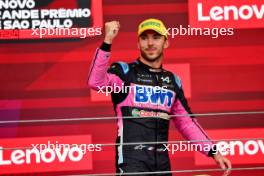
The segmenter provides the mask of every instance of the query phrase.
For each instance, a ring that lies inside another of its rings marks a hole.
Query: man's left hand
[[[218,165],[224,170],[225,170],[225,171],[223,175],[223,176],[227,176],[230,175],[232,166],[230,161],[226,158],[227,157],[222,156],[219,152],[213,156],[213,158]]]

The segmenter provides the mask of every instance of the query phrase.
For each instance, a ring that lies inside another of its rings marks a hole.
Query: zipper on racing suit
[[[156,142],[154,149],[155,153],[155,166],[156,170],[160,169],[158,167],[158,144],[156,144],[160,141],[158,140],[159,124],[160,119],[157,115],[157,113],[159,109],[159,101],[157,101],[156,117],[154,118],[156,118],[155,121],[156,124],[155,125],[156,130],[155,131],[156,138],[155,142]],[[162,83],[159,81],[158,77],[158,73],[155,73],[155,86],[157,86],[162,87]]]

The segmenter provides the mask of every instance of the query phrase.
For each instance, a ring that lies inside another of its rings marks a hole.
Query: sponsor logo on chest
[[[147,86],[135,85],[134,102],[137,103],[150,104],[160,106],[169,107],[169,109],[172,105],[175,94],[173,91],[166,89],[168,87],[164,86],[162,87],[156,86]]]

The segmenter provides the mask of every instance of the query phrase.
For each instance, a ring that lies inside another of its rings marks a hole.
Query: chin
[[[149,59],[147,60],[157,60],[155,59],[159,56],[156,54],[152,54],[151,55],[147,55],[145,56]]]
[[[155,61],[159,58],[156,57],[152,57],[154,58],[149,58],[150,61]]]
[[[152,54],[150,55],[145,52],[142,52],[141,50],[141,55],[146,61],[150,62],[154,62],[158,60],[162,54],[162,52],[159,56],[159,54]]]
[[[146,57],[145,59],[150,62],[154,62],[160,58],[158,57]]]

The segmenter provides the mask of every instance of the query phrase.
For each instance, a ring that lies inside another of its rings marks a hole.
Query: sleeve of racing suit
[[[213,156],[214,153],[216,149],[210,139],[206,133],[202,128],[197,121],[195,117],[192,117],[187,114],[192,114],[192,113],[189,107],[183,91],[180,79],[176,76],[175,79],[179,79],[176,82],[178,86],[179,90],[174,103],[172,107],[172,115],[182,115],[173,118],[173,123],[174,121],[175,126],[184,137],[186,139],[192,141],[198,141],[196,142],[191,142],[191,143],[196,145],[193,146],[197,146],[198,151],[208,156]]]
[[[104,43],[103,43],[101,47],[97,49],[91,65],[89,74],[87,82],[87,85],[93,89],[98,91],[99,90],[106,90],[107,86],[113,87],[114,85],[119,86],[121,86],[123,82],[121,78],[119,77],[122,77],[122,71],[120,67],[116,63],[114,64],[109,68],[110,51],[111,45]]]

